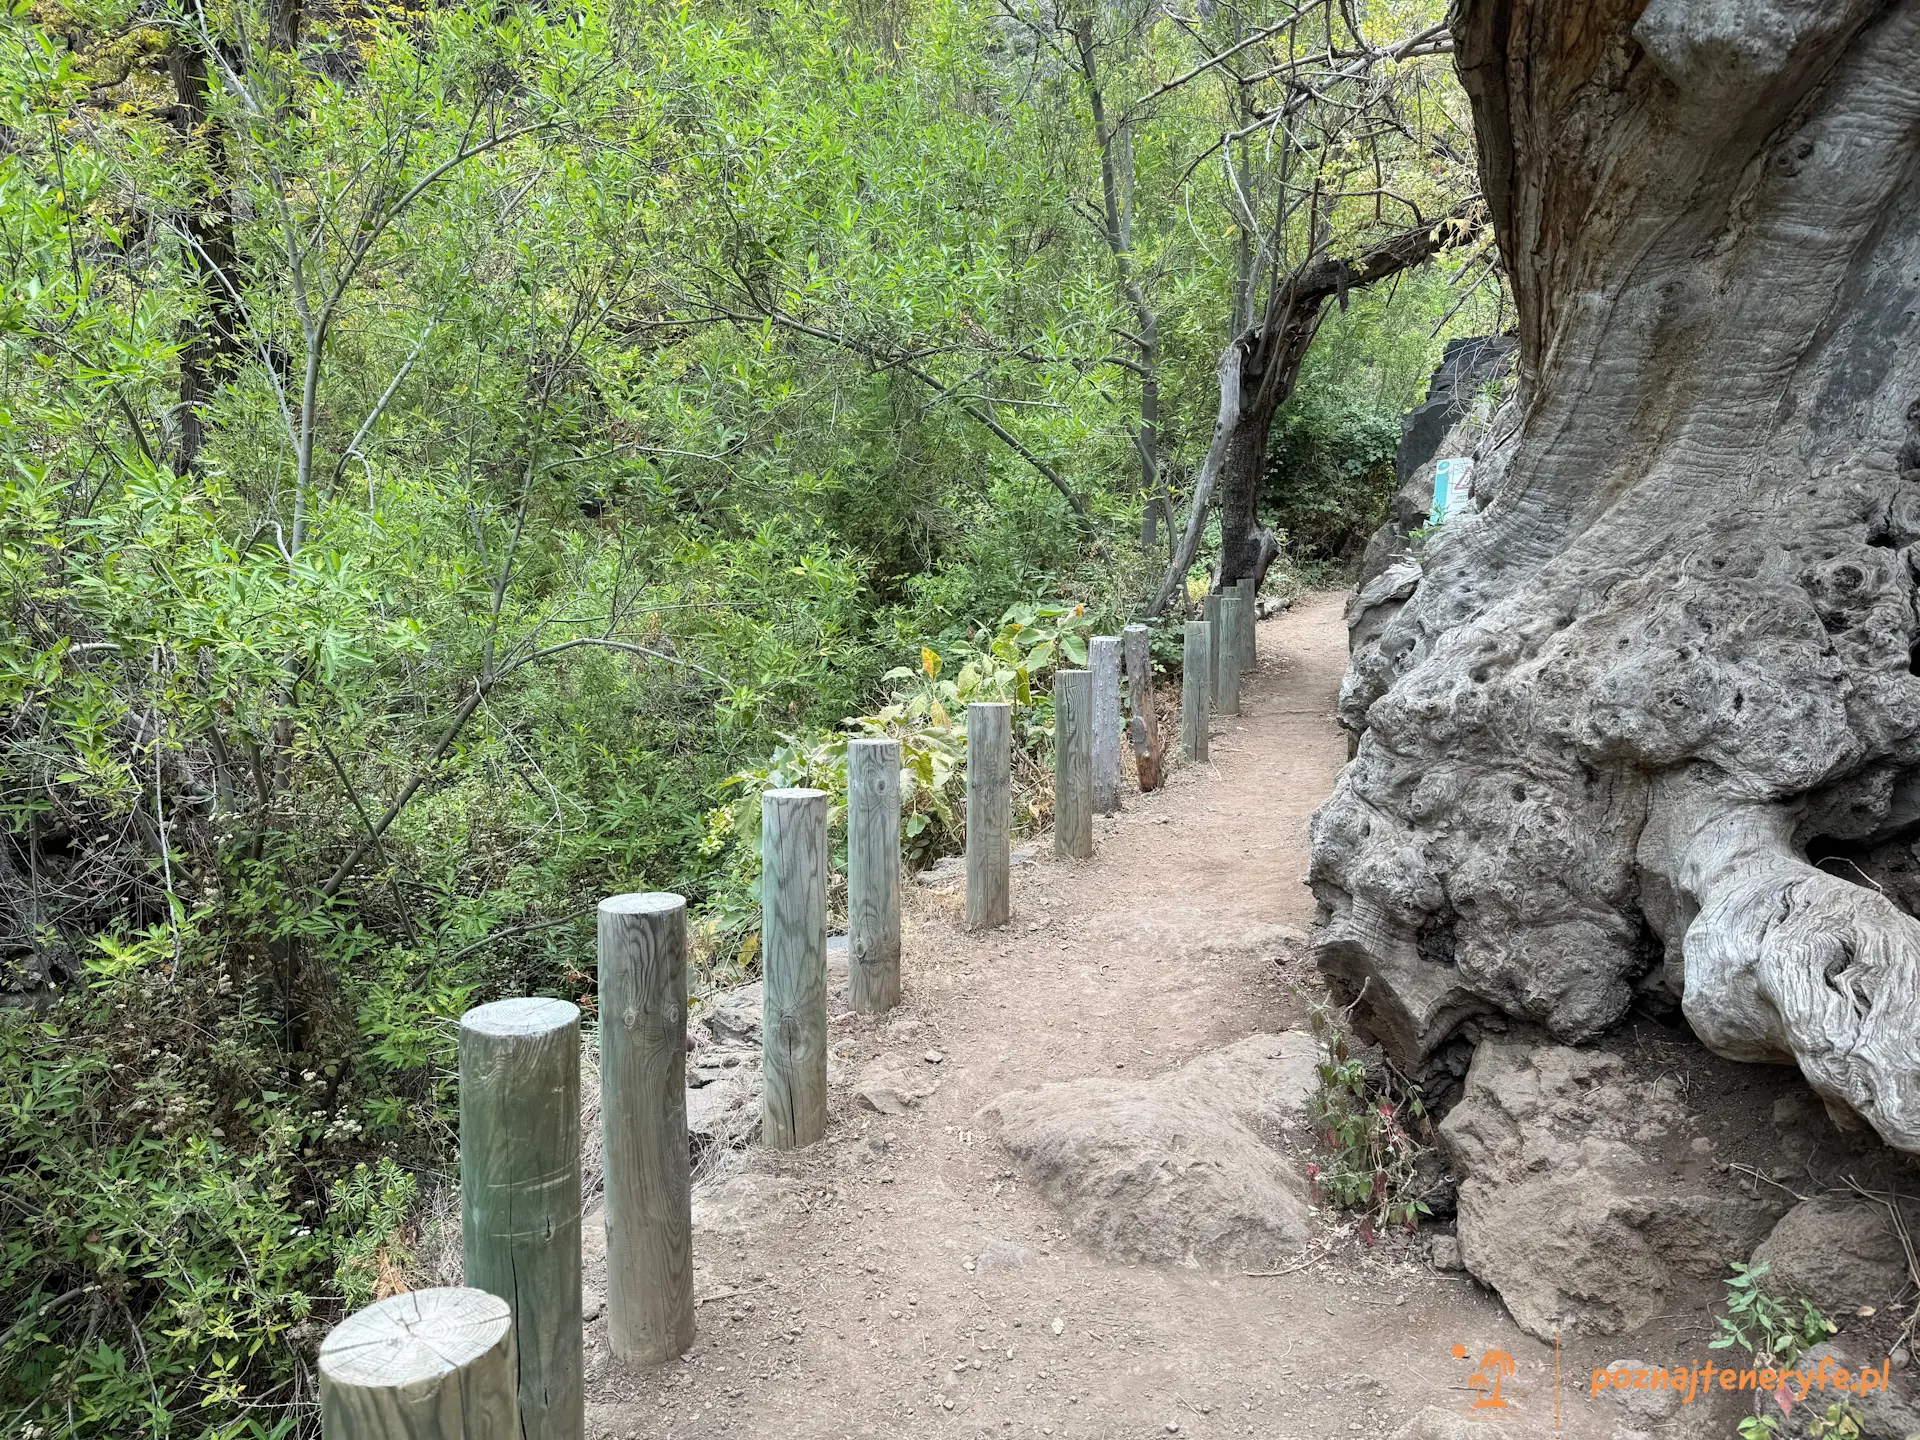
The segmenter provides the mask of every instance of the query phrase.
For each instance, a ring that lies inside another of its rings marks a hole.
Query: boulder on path
[[[1864,1305],[1883,1306],[1905,1287],[1908,1277],[1905,1253],[1886,1206],[1845,1198],[1820,1198],[1802,1202],[1787,1212],[1753,1254],[1752,1262],[1770,1267],[1762,1285],[1769,1290],[1809,1301],[1824,1314],[1833,1318]]]
[[[1303,1031],[1252,1036],[1153,1080],[1080,1079],[1004,1094],[980,1112],[1051,1202],[1069,1216],[1073,1233],[1110,1255],[1129,1259],[1263,1263],[1303,1246],[1309,1232],[1305,1182],[1267,1137],[1303,1125],[1304,1104],[1316,1088],[1317,1044]]]
[[[1546,1341],[1557,1329],[1592,1336],[1631,1332],[1674,1305],[1673,1290],[1713,1291],[1731,1263],[1747,1256],[1786,1207],[1769,1195],[1749,1195],[1714,1169],[1706,1153],[1692,1147],[1692,1123],[1672,1080],[1637,1081],[1619,1056],[1564,1047],[1487,1040],[1475,1052],[1461,1099],[1440,1126],[1441,1142],[1460,1180],[1457,1227],[1462,1257],[1469,1272],[1498,1292],[1521,1328]]]

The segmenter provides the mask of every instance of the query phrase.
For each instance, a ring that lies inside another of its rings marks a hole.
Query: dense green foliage
[[[296,41],[252,7],[20,6],[0,34],[0,657],[0,989],[31,1002],[0,1027],[0,1434],[311,1434],[311,1354],[325,1325],[405,1270],[410,1205],[450,1157],[452,1023],[470,1002],[520,992],[592,1001],[591,903],[620,889],[680,889],[703,913],[703,957],[724,972],[752,964],[755,787],[774,779],[832,779],[847,717],[910,737],[916,859],[952,845],[958,707],[969,694],[1031,692],[1084,635],[1127,619],[1166,556],[1139,549],[1129,372],[1112,347],[1125,318],[1106,250],[1078,207],[1098,166],[1071,82],[972,0],[906,4],[307,9]],[[1423,279],[1342,318],[1281,450],[1285,512],[1329,552],[1378,505],[1380,435],[1433,358],[1446,285]],[[1220,122],[1197,93],[1182,92],[1138,138],[1143,236],[1164,309],[1164,442],[1171,457],[1205,449],[1227,309],[1231,215],[1186,168]],[[1028,767],[1047,744],[1044,703],[1027,715]]]

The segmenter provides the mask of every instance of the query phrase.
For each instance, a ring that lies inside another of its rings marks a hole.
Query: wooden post
[[[850,1002],[855,1010],[868,1014],[883,1014],[899,1003],[901,940],[901,744],[895,739],[861,738],[848,743],[848,945]]]
[[[1146,625],[1133,624],[1124,627],[1123,636],[1130,717],[1130,741],[1135,759],[1140,788],[1144,792],[1153,790],[1159,783],[1162,759],[1150,651],[1150,631]]]
[[[1011,705],[997,702],[968,705],[966,880],[966,924],[969,929],[988,929],[1006,925],[1010,912],[1011,757]]]
[[[318,1358],[322,1440],[518,1440],[523,1433],[516,1405],[516,1345],[511,1312],[506,1300],[474,1288],[432,1288],[400,1293],[348,1316],[324,1338]]]
[[[766,791],[762,803],[762,969],[764,982],[762,1131],[766,1145],[777,1150],[801,1148],[823,1138],[826,1128],[826,934],[828,866],[828,797],[824,791],[803,788]]]
[[[1119,809],[1119,736],[1120,714],[1119,699],[1120,641],[1118,637],[1092,637],[1088,643],[1089,671],[1091,678],[1091,738],[1092,802],[1095,813],[1107,815]]]
[[[511,998],[475,1007],[462,1016],[458,1039],[462,1237],[465,1284],[508,1301],[518,1336],[519,1421],[526,1434],[578,1440],[584,1435],[581,1262],[580,1045],[579,1010],[559,999]]]
[[[1058,669],[1054,677],[1055,765],[1054,825],[1057,854],[1063,858],[1086,859],[1093,855],[1092,812],[1092,677],[1089,671]]]
[[[1218,710],[1221,693],[1221,669],[1225,648],[1222,644],[1223,632],[1221,618],[1223,595],[1217,591],[1207,595],[1203,602],[1203,618],[1211,627],[1210,638],[1209,701],[1212,708]]]
[[[1240,712],[1240,683],[1242,652],[1242,596],[1235,590],[1230,590],[1222,596],[1221,619],[1215,634],[1219,649],[1217,710],[1220,714],[1237,716]]]
[[[692,1346],[695,1330],[685,1072],[688,956],[685,899],[672,893],[636,893],[605,898],[598,908],[601,1107],[605,1185],[608,1329],[611,1350],[620,1361],[644,1366],[665,1363]]]
[[[1210,683],[1213,667],[1211,647],[1212,626],[1206,619],[1185,622],[1183,670],[1181,729],[1183,760],[1204,761],[1208,758],[1208,735],[1210,720]]]
[[[1257,667],[1257,598],[1254,579],[1245,577],[1234,583],[1243,600],[1242,621],[1242,656],[1241,669],[1243,674],[1250,673]]]

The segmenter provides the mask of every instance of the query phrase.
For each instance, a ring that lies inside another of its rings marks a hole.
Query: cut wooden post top
[[[541,1035],[578,1023],[580,1012],[575,1004],[554,998],[534,997],[515,997],[487,1003],[468,1010],[461,1017],[461,1028],[492,1037],[507,1037]]]
[[[827,792],[819,789],[803,787],[772,789],[763,792],[763,802],[797,799],[827,798]]]
[[[607,897],[599,902],[598,910],[601,915],[652,915],[664,914],[687,907],[684,896],[667,892],[636,892]]]
[[[467,1287],[440,1287],[406,1292],[378,1302],[347,1317],[328,1334],[319,1351],[319,1367],[322,1375],[338,1384],[364,1389],[408,1386],[450,1375],[493,1351],[512,1328],[511,1311],[505,1299]]]

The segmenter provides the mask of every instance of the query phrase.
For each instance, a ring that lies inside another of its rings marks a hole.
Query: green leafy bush
[[[1371,1245],[1380,1231],[1391,1226],[1414,1230],[1420,1217],[1432,1213],[1418,1194],[1417,1165],[1429,1147],[1415,1138],[1414,1128],[1429,1130],[1419,1089],[1407,1086],[1403,1097],[1387,1086],[1371,1083],[1365,1061],[1350,1048],[1345,1013],[1321,1004],[1312,1011],[1311,1028],[1323,1050],[1315,1071],[1321,1083],[1308,1104],[1325,1161],[1307,1166],[1311,1197],[1360,1214],[1362,1241]]]

